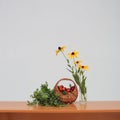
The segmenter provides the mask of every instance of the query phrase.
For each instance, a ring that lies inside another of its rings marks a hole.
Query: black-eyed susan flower
[[[89,68],[88,66],[79,65],[78,67],[81,69],[86,70],[90,69]]]
[[[76,65],[80,65],[82,61],[75,61],[74,64]]]
[[[78,56],[79,52],[75,51],[72,51],[74,52],[68,53],[68,57],[71,59],[79,57]]]
[[[63,47],[58,47],[58,49],[56,51],[56,55],[60,52],[64,52],[64,49],[67,47],[65,46],[61,46]]]

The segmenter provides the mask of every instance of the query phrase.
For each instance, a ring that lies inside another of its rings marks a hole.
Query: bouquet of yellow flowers
[[[88,70],[89,67],[85,65],[82,65],[82,62],[79,60],[75,60],[78,58],[79,52],[78,52],[75,50],[69,53],[68,53],[67,57],[64,53],[64,51],[66,47],[64,46],[60,46],[62,47],[58,47],[58,49],[56,51],[56,55],[57,55],[61,52],[67,62],[67,69],[72,75],[75,81],[79,88],[80,94],[81,97],[79,98],[81,98],[80,101],[85,102],[87,101],[86,93],[87,93],[86,81],[87,77],[85,75],[85,71]]]

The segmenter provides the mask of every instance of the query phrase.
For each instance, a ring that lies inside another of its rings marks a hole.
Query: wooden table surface
[[[0,120],[37,120],[41,118],[41,120],[46,120],[51,119],[56,120],[60,120],[64,118],[68,120],[81,120],[96,120],[94,119],[101,120],[120,120],[120,101],[90,101],[86,103],[88,104],[81,104],[78,102],[76,102],[73,104],[68,105],[64,107],[53,107],[35,106],[27,105],[27,103],[25,102],[5,101],[7,102],[3,101],[3,103],[1,100],[0,105]]]

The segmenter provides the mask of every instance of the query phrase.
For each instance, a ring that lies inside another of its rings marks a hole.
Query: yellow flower
[[[88,66],[79,65],[78,67],[81,69],[86,70],[90,69],[89,68]]]
[[[79,65],[81,64],[81,61],[75,61],[74,64]]]
[[[68,55],[70,59],[75,58],[77,58],[79,53],[76,51],[72,51],[74,52],[68,53]]]
[[[56,56],[60,51],[63,52],[64,52],[64,48],[65,50],[66,46],[61,46],[63,47],[58,47],[58,49],[56,51]]]

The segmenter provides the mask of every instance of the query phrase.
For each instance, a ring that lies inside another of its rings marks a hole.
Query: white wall
[[[91,67],[87,73],[88,100],[120,100],[120,62],[120,54],[119,56],[120,46],[120,0],[0,0],[0,100],[25,100],[29,99],[29,95],[39,86],[47,80],[51,89],[56,82],[56,81],[63,77],[67,77],[72,78],[71,74],[66,70],[66,63],[63,57],[60,55],[56,57],[55,52],[58,46],[65,45],[67,46],[67,52],[75,49],[80,52],[80,57],[84,62]]]

